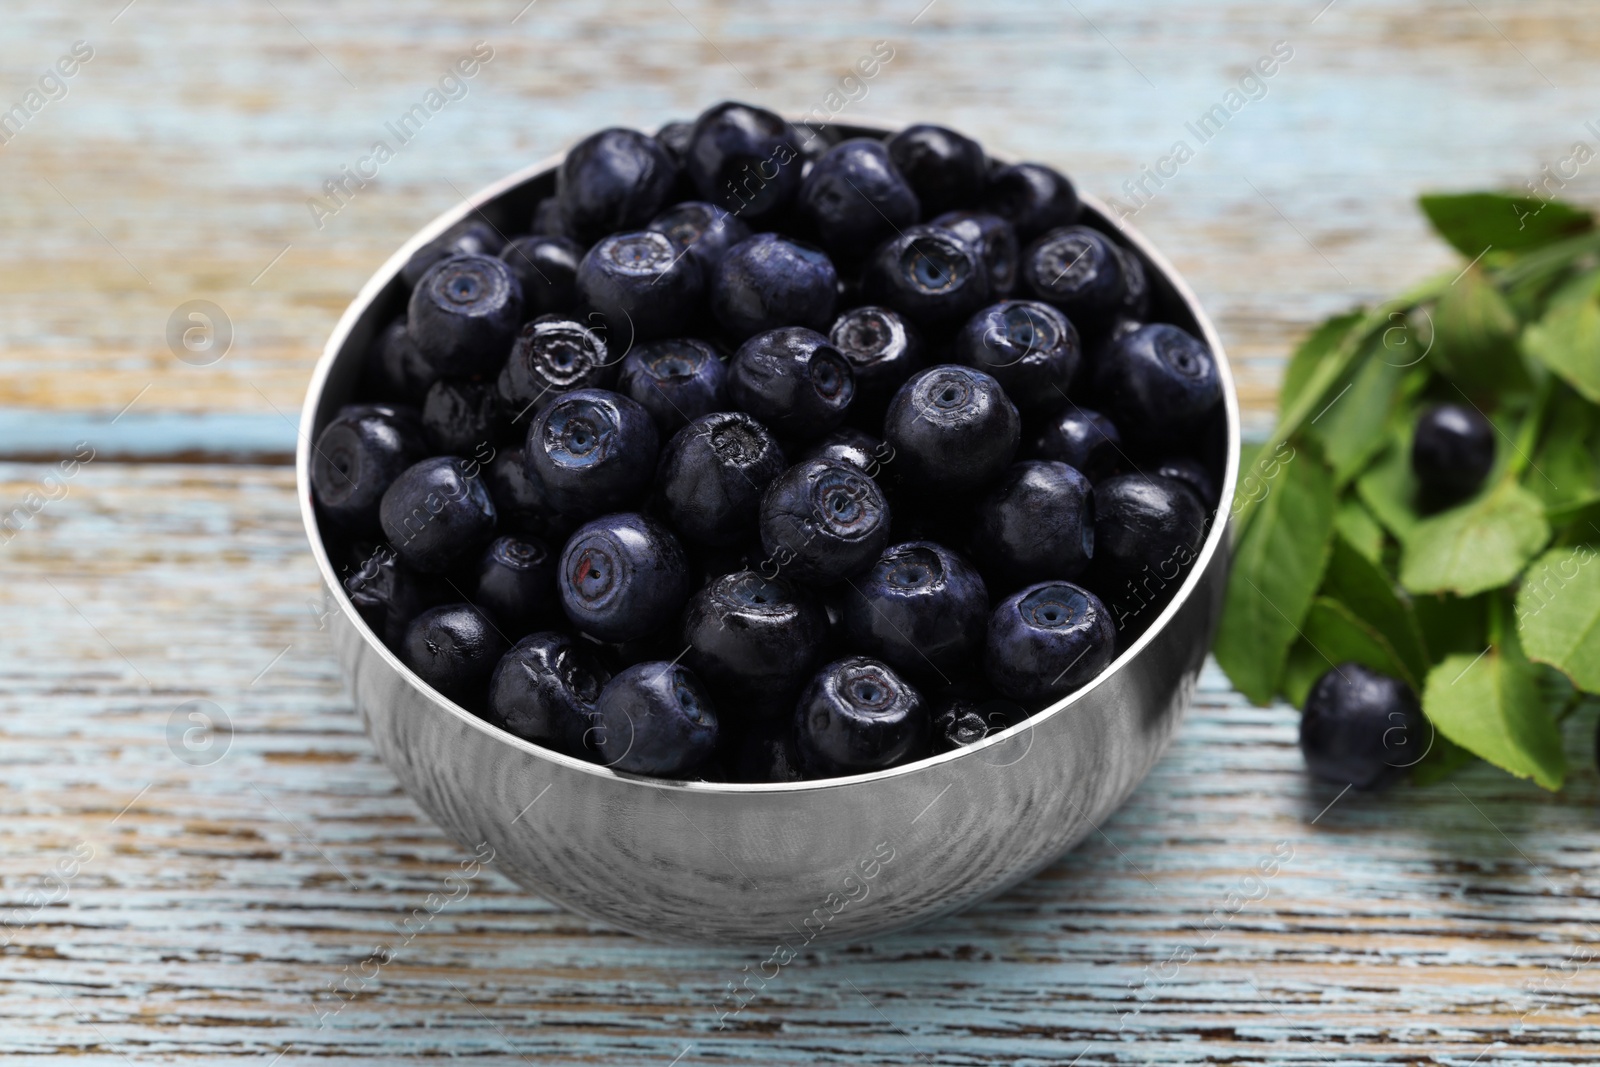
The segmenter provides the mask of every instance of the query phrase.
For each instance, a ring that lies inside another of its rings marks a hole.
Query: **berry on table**
[[[1320,677],[1307,696],[1300,728],[1300,744],[1310,772],[1318,778],[1363,789],[1374,789],[1392,782],[1423,757],[1428,746],[1427,726],[1414,693],[1403,682],[1351,661],[1335,666]]]

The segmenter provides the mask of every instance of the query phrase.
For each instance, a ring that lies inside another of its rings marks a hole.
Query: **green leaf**
[[[1294,405],[1323,361],[1334,354],[1343,340],[1364,316],[1363,310],[1358,309],[1327,319],[1312,331],[1302,342],[1291,357],[1279,393],[1279,407],[1282,411]]]
[[[1463,766],[1477,759],[1472,753],[1454,743],[1430,726],[1432,730],[1431,745],[1412,770],[1412,783],[1421,786],[1430,785],[1442,780]]]
[[[1429,664],[1420,628],[1410,605],[1398,596],[1389,577],[1375,564],[1340,536],[1335,540],[1321,593],[1340,602],[1380,635],[1405,667],[1405,672],[1414,689],[1425,675]]]
[[[1414,593],[1450,592],[1465,596],[1509,584],[1547,543],[1552,535],[1539,499],[1511,478],[1503,478],[1472,500],[1418,522],[1402,539],[1400,578],[1403,587]]]
[[[1445,291],[1433,309],[1434,345],[1429,354],[1439,370],[1469,393],[1495,395],[1529,388],[1531,384],[1519,353],[1520,322],[1507,300],[1477,267],[1470,267]]]
[[[1323,453],[1333,470],[1336,485],[1341,486],[1362,470],[1382,448],[1406,370],[1400,363],[1391,361],[1380,339],[1383,335],[1376,335],[1373,343],[1369,343],[1349,380],[1321,412],[1314,417],[1306,431],[1322,444]]]
[[[1340,502],[1335,520],[1337,533],[1343,538],[1365,558],[1376,564],[1381,562],[1384,539],[1384,529],[1356,496],[1346,496]]]
[[[1566,516],[1600,501],[1600,414],[1569,388],[1558,386],[1548,405],[1542,438],[1529,469],[1522,475],[1524,484],[1545,502],[1553,525],[1563,521],[1556,516]]]
[[[1600,403],[1600,304],[1592,298],[1554,302],[1543,318],[1528,327],[1523,338],[1524,349],[1592,403]]]
[[[1420,595],[1412,597],[1412,609],[1424,639],[1430,662],[1437,662],[1449,655],[1463,653],[1473,657],[1488,644],[1487,616],[1488,595],[1464,598],[1447,595]]]
[[[1286,700],[1296,708],[1303,708],[1310,690],[1319,678],[1330,669],[1328,660],[1302,637],[1291,648],[1287,658],[1280,687],[1280,691]]]
[[[1595,565],[1597,553],[1593,545],[1581,544],[1573,547],[1552,550],[1536,560],[1523,576],[1516,600],[1517,628],[1528,658],[1557,668],[1581,690],[1600,694],[1600,566]]]
[[[1519,653],[1511,641],[1503,648],[1494,648],[1477,658],[1463,654],[1449,656],[1430,672],[1422,699],[1424,712],[1442,736],[1520,778],[1531,778],[1545,789],[1559,789],[1564,779],[1565,764],[1560,734],[1556,723],[1543,706],[1533,668]]]
[[[1402,542],[1422,519],[1415,507],[1417,487],[1410,461],[1412,429],[1408,424],[1399,427],[1390,446],[1369,469],[1358,478],[1356,486],[1359,497],[1379,522]]]
[[[1297,629],[1320,585],[1329,553],[1336,499],[1328,469],[1310,449],[1302,448],[1289,454],[1273,480],[1264,483],[1264,493],[1256,507],[1256,518],[1240,536],[1236,544],[1222,620],[1214,650],[1217,659],[1237,688],[1258,705],[1267,703],[1276,692],[1289,649],[1298,635]]]
[[[1486,192],[1460,194],[1430,194],[1420,197],[1420,205],[1436,232],[1465,256],[1476,257],[1488,247],[1504,250],[1525,250],[1587,230],[1592,226],[1591,213],[1558,201]]]
[[[1303,628],[1305,642],[1313,648],[1323,662],[1325,670],[1349,662],[1358,663],[1383,674],[1403,680],[1415,692],[1419,687],[1420,675],[1413,674],[1385,636],[1346,605],[1329,597],[1318,596],[1307,614]]]

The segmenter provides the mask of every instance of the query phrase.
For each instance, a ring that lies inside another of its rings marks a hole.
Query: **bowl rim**
[[[334,367],[360,319],[382,295],[415,252],[459,222],[531,180],[558,169],[570,148],[531,164],[486,185],[425,224],[374,272],[339,318],[313,370],[297,427],[296,486],[302,521],[325,589],[331,590],[339,608],[368,647],[433,705],[499,742],[574,771],[642,789],[722,795],[795,794],[860,786],[923,772],[967,759],[981,759],[984,753],[1013,741],[1072,707],[1127,668],[1155,640],[1185,606],[1232,535],[1232,517],[1223,513],[1235,494],[1241,450],[1241,419],[1234,375],[1215,326],[1185,279],[1142,233],[1113,214],[1097,197],[1079,191],[1079,203],[1112,227],[1162,275],[1194,319],[1214,355],[1222,382],[1227,441],[1223,478],[1210,529],[1182,585],[1145,631],[1090,682],[1014,725],[970,745],[890,768],[851,776],[776,783],[735,783],[663,779],[626,773],[526,741],[466,710],[422,680],[371,630],[350,599],[327,554],[317,520],[309,480],[310,455],[314,446],[310,433]],[[846,136],[888,136],[893,130],[851,122]]]

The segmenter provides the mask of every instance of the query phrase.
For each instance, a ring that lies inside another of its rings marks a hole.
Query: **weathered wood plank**
[[[7,623],[0,679],[0,887],[14,909],[85,841],[94,851],[54,904],[18,915],[0,959],[0,1051],[18,1056],[70,1050],[89,1063],[258,1060],[388,1062],[401,1057],[451,1056],[511,1063],[671,1062],[775,1063],[1125,1063],[1469,1063],[1494,1039],[1507,1045],[1483,1059],[1569,1060],[1600,1042],[1589,1006],[1600,992],[1600,841],[1590,719],[1568,727],[1573,783],[1557,798],[1483,767],[1436,786],[1340,797],[1304,778],[1291,709],[1243,707],[1213,668],[1174,749],[1102,833],[1040,877],[969,913],[879,944],[804,955],[782,970],[719,1032],[726,984],[760,971],[764,954],[658,948],[557,911],[490,871],[408,941],[400,926],[464,855],[420,815],[366,745],[307,601],[316,589],[285,468],[95,464],[0,550],[0,615]],[[175,708],[194,697],[216,702],[235,731],[225,756],[205,767],[179,761],[167,739]],[[344,1008],[327,993],[380,945],[394,955]],[[41,476],[39,465],[0,465],[0,500],[18,497]]]
[[[1201,6],[1166,0],[1132,9],[1097,1],[1061,8],[1011,0],[975,5],[955,0],[901,2],[741,5],[620,0],[600,6],[543,1],[523,11],[520,0],[393,1],[375,17],[369,5],[138,3],[111,22],[124,0],[101,0],[71,13],[30,5],[9,19],[0,57],[8,106],[77,38],[91,41],[96,55],[0,152],[6,192],[0,204],[0,406],[115,413],[148,386],[141,410],[270,413],[297,409],[310,362],[358,285],[415,228],[471,190],[608,122],[652,126],[727,95],[750,97],[799,114],[816,109],[873,40],[889,40],[896,55],[841,114],[858,121],[937,117],[967,129],[1000,151],[1057,161],[1091,192],[1118,196],[1184,138],[1195,154],[1135,217],[1196,285],[1237,360],[1245,404],[1255,425],[1266,421],[1282,355],[1306,324],[1353,301],[1374,299],[1449,261],[1411,207],[1417,191],[1536,180],[1591,134],[1600,75],[1591,61],[1598,35],[1585,8],[1549,0],[1521,4],[1339,1],[1312,22],[1326,0]],[[496,58],[320,230],[306,204],[479,38]],[[220,303],[236,328],[233,352],[213,367],[189,367],[172,357],[162,334],[174,308],[195,297]],[[1204,145],[1186,129],[1280,39],[1294,56]],[[1594,198],[1597,172],[1585,169],[1566,193]]]

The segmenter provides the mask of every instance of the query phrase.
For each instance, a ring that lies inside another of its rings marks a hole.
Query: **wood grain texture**
[[[1498,1041],[1494,1058],[1563,1062],[1600,1046],[1591,1006],[1600,989],[1600,866],[1590,720],[1568,729],[1575,779],[1558,799],[1483,766],[1445,783],[1373,797],[1321,788],[1304,777],[1291,707],[1244,707],[1213,667],[1173,751],[1100,833],[1040,877],[964,915],[870,946],[806,954],[779,969],[719,1031],[728,985],[761,973],[767,954],[659,948],[590,924],[525,895],[489,867],[466,896],[430,918],[425,903],[466,856],[418,813],[365,742],[314,614],[316,581],[293,506],[292,475],[283,467],[90,464],[0,552],[0,616],[10,621],[0,668],[0,877],[9,911],[0,938],[0,1054],[70,1052],[86,1063],[251,1061],[380,1063],[445,1056],[495,1063],[718,1063],[1160,1063],[1467,1063]],[[232,727],[225,752],[183,735],[191,699],[211,700]],[[0,492],[18,498],[39,477],[36,465],[0,465]],[[176,753],[219,754],[198,767]]]
[[[54,459],[87,440],[98,456],[58,488],[46,462],[0,463],[0,507],[53,495],[0,552],[0,1053],[20,1064],[71,1054],[80,1064],[385,1062],[449,1058],[478,1063],[1262,1064],[1580,1062],[1600,1052],[1600,846],[1591,718],[1567,726],[1574,780],[1558,798],[1482,766],[1432,787],[1342,797],[1305,779],[1289,707],[1247,708],[1212,668],[1173,751],[1103,831],[1040,877],[969,913],[879,944],[799,956],[718,1030],[729,986],[761,971],[764,955],[658,948],[559,912],[486,870],[463,901],[405,926],[465,857],[404,796],[364,740],[316,621],[316,583],[284,466],[148,463],[175,454],[247,457],[288,450],[309,368],[337,316],[369,273],[416,227],[479,186],[606,123],[652,126],[729,95],[805,113],[877,39],[893,42],[896,57],[841,116],[867,122],[933,117],[967,129],[1001,151],[1060,163],[1090,192],[1118,196],[1279,39],[1295,57],[1133,218],[1184,271],[1216,318],[1234,358],[1251,427],[1266,428],[1283,357],[1306,324],[1450,263],[1411,207],[1418,190],[1522,184],[1567,155],[1600,112],[1599,28],[1581,4],[1436,0],[1036,5],[1028,0],[777,4],[485,0],[315,4],[302,0],[106,0],[60,5],[32,1],[9,8],[0,47],[0,108],[10,107],[78,39],[96,55],[0,154],[0,456]],[[322,230],[305,204],[479,38],[496,59]],[[174,307],[197,297],[220,303],[236,330],[232,351],[204,368],[174,359],[163,334]],[[194,734],[190,711],[217,712],[232,726],[223,755],[221,733]],[[1583,172],[1563,194],[1593,201],[1595,173]]]
[[[1585,7],[1560,1],[1338,0],[1313,22],[1326,0],[1216,4],[935,0],[904,0],[811,4],[560,0],[488,0],[315,4],[300,0],[140,0],[112,21],[127,0],[95,0],[65,7],[33,0],[11,13],[0,49],[0,101],[16,101],[75,40],[89,40],[96,55],[0,152],[6,195],[0,199],[0,407],[118,412],[147,386],[139,411],[294,413],[313,357],[359,284],[411,231],[476,188],[605,124],[656,125],[726,96],[749,97],[796,114],[816,109],[875,40],[890,41],[895,57],[841,115],[865,122],[934,116],[968,130],[999,151],[1060,163],[1088,191],[1112,197],[1185,138],[1196,154],[1134,218],[1178,264],[1211,310],[1236,361],[1251,425],[1264,429],[1281,358],[1303,326],[1354,301],[1375,299],[1450,261],[1446,250],[1426,234],[1412,203],[1421,189],[1523,184],[1565,156],[1600,112],[1599,32]],[[351,164],[478,39],[496,58],[321,230],[305,203]],[[178,363],[163,340],[169,314],[194,297],[217,301],[235,326],[234,350],[210,368]],[[1294,54],[1217,136],[1202,145],[1184,126],[1216,103],[1279,40]],[[1593,196],[1600,169],[1589,167],[1566,191]]]

